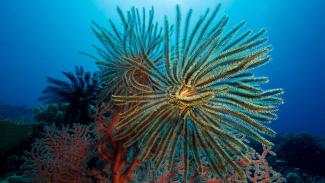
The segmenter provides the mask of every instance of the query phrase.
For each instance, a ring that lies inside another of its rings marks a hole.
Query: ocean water
[[[208,8],[213,9],[220,3],[221,7],[218,18],[225,14],[230,17],[226,32],[243,20],[247,23],[242,27],[242,32],[248,29],[255,31],[265,28],[272,48],[271,55],[273,60],[252,72],[256,75],[269,77],[270,81],[262,89],[283,88],[285,92],[282,96],[284,102],[276,113],[279,117],[270,124],[271,128],[280,135],[270,140],[276,142],[273,150],[279,155],[270,158],[269,148],[264,149],[268,156],[265,160],[290,183],[311,182],[323,183],[325,179],[325,57],[325,1],[320,0],[165,0],[18,0],[1,0],[0,6],[0,131],[0,181],[21,179],[30,178],[30,169],[23,166],[31,159],[21,159],[23,153],[28,151],[36,145],[32,143],[37,138],[44,141],[41,147],[46,148],[47,141],[41,138],[39,132],[44,130],[55,136],[53,142],[61,135],[68,136],[79,131],[70,127],[70,132],[52,127],[45,127],[37,123],[23,124],[11,123],[21,118],[30,119],[34,108],[43,104],[39,99],[42,95],[42,90],[48,86],[47,76],[60,79],[67,79],[63,76],[62,71],[73,71],[76,65],[81,66],[87,70],[94,72],[99,70],[93,59],[79,52],[83,52],[94,56],[98,54],[92,45],[100,45],[91,29],[92,21],[109,28],[108,19],[112,20],[118,26],[122,26],[116,10],[119,6],[124,13],[134,7],[138,8],[155,9],[155,20],[163,27],[165,15],[171,23],[175,23],[176,5],[180,5],[183,21],[188,10],[193,9],[192,23],[198,19]],[[84,164],[77,168],[87,181],[75,181],[79,182],[91,182],[89,176],[89,167],[107,173],[106,180],[110,180],[110,173],[105,172],[100,161],[101,143],[111,148],[107,153],[116,152],[116,141],[105,142],[110,138],[95,136],[96,132],[90,132],[90,136],[79,136],[78,143],[75,147],[78,154],[84,153]],[[134,168],[138,177],[151,176],[143,168],[151,168],[147,161],[142,161],[143,165]],[[127,152],[121,153],[125,161],[131,161],[138,151],[130,151],[131,147]],[[87,150],[82,151],[82,147],[93,148],[99,153],[95,155]],[[239,164],[244,171],[242,159],[236,160],[233,156],[231,161]],[[35,156],[41,159],[50,151],[45,150]],[[68,148],[63,151],[70,157],[73,148]],[[7,114],[13,120],[8,122],[2,118]],[[57,119],[55,115],[46,113],[45,117]],[[256,146],[253,141],[250,145],[259,151],[260,146]],[[95,122],[98,130],[101,126],[92,118],[88,121]],[[80,145],[80,139],[86,144],[90,143],[88,147]],[[106,130],[107,134],[114,135],[115,131]],[[182,151],[182,145],[178,144],[181,154],[188,151]],[[185,89],[185,95],[191,93],[190,89]],[[91,124],[82,130],[89,130]],[[120,162],[114,160],[114,166]],[[63,107],[56,111],[68,109]],[[35,115],[34,123],[39,116]],[[50,162],[49,169],[54,167]],[[195,25],[191,23],[190,30]],[[113,112],[112,116],[120,114]],[[87,112],[83,117],[89,117]],[[228,146],[223,149],[231,150]],[[131,127],[125,130],[132,131]],[[158,177],[152,176],[150,180]],[[142,137],[148,136],[136,134]],[[42,176],[36,175],[36,179]],[[143,144],[136,148],[140,149]],[[305,133],[311,135],[300,135]]]
[[[230,16],[230,27],[244,19],[247,23],[243,29],[257,30],[263,27],[267,29],[270,42],[273,46],[272,61],[258,70],[258,74],[267,76],[271,79],[267,87],[281,87],[285,89],[284,99],[286,103],[279,108],[279,119],[271,124],[275,130],[281,133],[300,132],[307,132],[318,135],[325,135],[325,73],[324,69],[325,63],[325,3],[321,0],[312,0],[308,1],[298,0],[249,0],[245,1],[239,0],[165,0],[161,1],[131,0],[82,0],[78,1],[64,0],[49,1],[37,0],[29,1],[14,0],[0,2],[0,79],[1,83],[0,98],[1,103],[31,106],[39,104],[38,98],[41,94],[42,89],[46,86],[46,76],[61,78],[61,71],[68,71],[73,69],[75,65],[81,65],[94,72],[97,68],[92,60],[77,52],[82,51],[94,54],[94,50],[90,45],[97,42],[90,28],[92,20],[102,25],[106,25],[109,18],[117,22],[116,6],[120,6],[123,10],[127,10],[132,6],[149,8],[154,7],[156,12],[156,19],[161,22],[165,14],[173,20],[175,15],[175,5],[179,4],[183,13],[192,8],[196,17],[203,13],[206,8],[213,8],[218,2],[222,4],[221,14],[226,14]]]

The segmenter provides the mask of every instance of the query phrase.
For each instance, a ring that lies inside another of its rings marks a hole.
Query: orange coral
[[[123,141],[116,141],[113,139],[114,131],[114,126],[120,119],[121,108],[116,108],[112,109],[107,104],[103,103],[96,111],[95,117],[96,129],[97,132],[102,135],[97,144],[97,152],[99,157],[104,160],[105,167],[104,168],[104,173],[111,175],[107,177],[101,177],[99,172],[96,171],[92,173],[101,182],[106,182],[110,180],[114,183],[125,183],[132,179],[132,170],[137,167],[139,163],[136,158],[137,158],[137,153],[136,151],[131,160],[128,160],[128,156],[131,151],[123,147]]]

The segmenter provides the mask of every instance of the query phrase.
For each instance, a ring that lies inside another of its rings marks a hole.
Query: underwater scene
[[[325,183],[325,0],[111,0],[31,0],[0,1],[0,79],[1,83],[0,98],[0,183],[250,183]]]

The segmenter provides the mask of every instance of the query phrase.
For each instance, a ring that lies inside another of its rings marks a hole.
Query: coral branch
[[[91,147],[95,141],[90,134],[91,132],[88,126],[78,124],[74,124],[73,128],[64,127],[61,131],[54,126],[46,127],[45,130],[44,137],[36,140],[36,141],[32,146],[32,151],[28,153],[25,158],[25,162],[22,168],[26,170],[26,176],[31,177],[34,183],[42,183],[46,182],[53,183],[62,183],[81,182],[90,183],[91,181],[88,175],[87,164],[92,157],[90,151]]]
[[[132,159],[128,161],[130,154],[130,149],[123,148],[123,141],[117,141],[113,139],[115,131],[114,127],[120,120],[122,108],[118,107],[112,108],[106,103],[102,103],[96,110],[95,116],[96,130],[101,136],[97,144],[97,151],[98,155],[104,162],[105,166],[106,174],[110,175],[112,183],[125,183],[132,179],[132,170],[138,167],[139,163],[137,159],[138,152],[137,151],[134,153]],[[106,178],[109,179],[109,177]]]

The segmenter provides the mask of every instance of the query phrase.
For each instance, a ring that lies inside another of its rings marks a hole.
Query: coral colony
[[[102,46],[94,46],[99,56],[88,55],[96,60],[100,70],[97,79],[101,86],[100,91],[96,95],[95,109],[93,113],[93,122],[87,126],[78,124],[59,128],[52,126],[45,128],[44,137],[36,141],[31,152],[27,153],[25,167],[26,175],[35,182],[112,182],[116,183],[133,182],[212,182],[218,183],[227,182],[284,182],[282,176],[267,165],[266,156],[273,153],[271,149],[273,145],[266,137],[277,134],[266,125],[277,118],[275,112],[279,104],[284,103],[279,96],[283,93],[282,89],[263,90],[260,85],[269,82],[266,77],[255,76],[251,71],[271,60],[269,53],[271,49],[264,34],[266,30],[261,30],[255,33],[250,30],[241,32],[244,22],[227,29],[228,17],[216,18],[220,8],[220,4],[212,11],[208,10],[196,20],[192,20],[192,9],[183,17],[177,5],[175,24],[170,26],[169,17],[165,17],[163,26],[154,21],[154,8],[149,11],[133,8],[124,14],[118,7],[117,11],[121,21],[116,24],[110,20],[108,29],[94,23],[93,30]],[[82,68],[77,68],[75,77],[72,73],[65,73],[72,83],[70,84],[49,78],[54,87],[48,88],[47,92],[65,101],[64,96],[76,94],[79,102],[85,100],[89,104],[88,98],[80,100],[83,96],[88,96],[93,100],[92,95],[84,90],[95,90],[89,72],[84,76]],[[263,151],[259,153],[250,146],[250,140],[261,144]],[[78,81],[84,77],[85,82]]]

